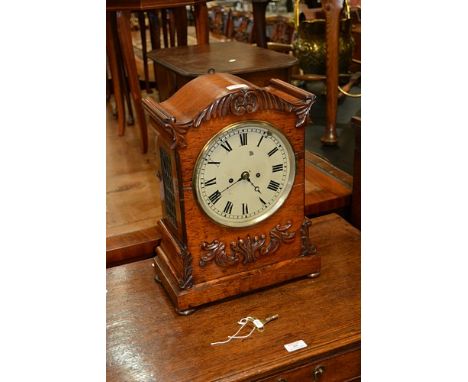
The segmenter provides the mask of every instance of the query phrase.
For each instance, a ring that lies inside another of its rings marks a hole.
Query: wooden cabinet
[[[258,380],[258,382],[304,382],[308,381],[321,382],[355,381],[360,380],[360,349],[356,349],[342,354],[332,356],[319,360],[307,363],[306,365],[291,369],[278,373],[273,376]]]
[[[177,315],[165,291],[153,279],[152,260],[146,260],[107,269],[107,381],[162,381],[179,382],[236,381],[301,382],[314,381],[314,371],[321,366],[324,371],[315,379],[320,382],[360,380],[360,232],[335,214],[312,219],[310,234],[322,256],[321,277],[314,279],[305,278],[204,307],[187,317]],[[277,313],[280,318],[267,324],[263,332],[257,332],[247,339],[234,341],[224,345],[210,346],[211,342],[224,340],[238,329],[237,320],[247,316],[264,318]],[[286,352],[285,345],[302,339],[308,346],[293,352]]]

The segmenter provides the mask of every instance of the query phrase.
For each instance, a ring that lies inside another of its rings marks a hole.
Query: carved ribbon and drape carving
[[[270,255],[277,251],[282,243],[289,244],[295,239],[295,232],[288,231],[292,224],[290,220],[284,225],[278,225],[269,232],[269,241],[267,245],[266,235],[252,236],[248,235],[244,238],[238,238],[238,240],[230,242],[230,251],[227,251],[224,242],[218,240],[214,240],[209,243],[205,241],[201,243],[201,249],[205,252],[201,257],[199,264],[202,267],[206,266],[209,262],[213,261],[219,266],[224,267],[238,264],[241,260],[244,265],[254,262],[260,257]]]

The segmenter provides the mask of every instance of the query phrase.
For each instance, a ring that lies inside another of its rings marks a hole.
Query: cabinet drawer
[[[273,376],[262,379],[258,382],[305,382],[309,381],[318,382],[333,382],[356,381],[360,380],[360,349],[315,361],[305,365],[279,373]]]

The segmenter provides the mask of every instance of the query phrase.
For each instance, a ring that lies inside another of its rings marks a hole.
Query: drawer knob
[[[323,373],[324,373],[325,369],[323,366],[317,366],[314,370],[313,374],[314,380],[314,382],[316,382],[320,381],[320,378]]]

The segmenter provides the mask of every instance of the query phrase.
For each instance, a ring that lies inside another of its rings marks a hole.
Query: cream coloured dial
[[[203,211],[213,220],[220,224],[231,227],[247,227],[262,221],[272,215],[284,203],[293,185],[295,174],[295,159],[293,150],[287,138],[271,124],[261,121],[243,121],[228,126],[215,135],[206,145],[198,157],[194,170],[193,179],[193,184],[198,202]]]

